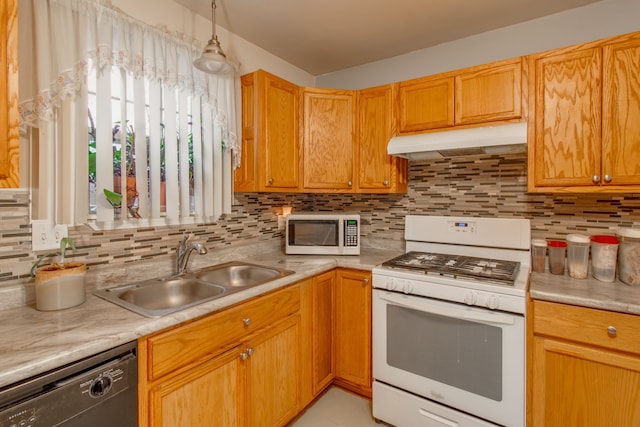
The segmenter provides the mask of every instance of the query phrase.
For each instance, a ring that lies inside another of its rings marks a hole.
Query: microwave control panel
[[[346,219],[344,222],[344,246],[358,246],[358,221],[355,219]]]

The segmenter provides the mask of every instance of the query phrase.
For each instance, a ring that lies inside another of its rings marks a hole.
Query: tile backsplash
[[[96,231],[87,226],[72,227],[70,233],[79,248],[73,258],[86,261],[92,270],[113,264],[123,264],[140,260],[168,258],[184,232],[194,233],[211,250],[282,239],[282,232],[278,230],[277,214],[282,206],[292,206],[294,211],[344,211],[359,212],[362,218],[362,235],[365,245],[402,247],[405,214],[457,215],[531,218],[533,236],[561,238],[568,233],[609,234],[619,225],[640,227],[640,194],[530,194],[526,192],[527,161],[525,153],[497,156],[483,155],[409,163],[409,192],[404,195],[284,194],[238,193],[233,211],[214,224],[173,227],[151,227],[139,229]],[[29,223],[29,191],[2,189],[0,193],[0,300],[3,287],[14,286],[28,280],[29,270],[36,256],[31,250],[31,231]]]

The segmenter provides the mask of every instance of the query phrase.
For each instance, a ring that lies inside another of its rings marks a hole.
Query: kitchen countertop
[[[554,302],[631,314],[640,315],[640,286],[629,286],[617,280],[613,282],[601,282],[590,276],[586,279],[574,279],[566,275],[554,275],[548,272],[540,273],[533,272],[530,277],[530,296],[534,299]]]
[[[232,260],[243,261],[292,270],[295,274],[156,319],[144,317],[99,298],[88,291],[86,303],[64,310],[48,312],[37,311],[32,305],[8,309],[0,311],[0,353],[2,357],[0,368],[0,388],[13,383],[95,354],[155,332],[216,311],[237,303],[338,267],[370,270],[375,266],[402,253],[398,250],[363,249],[360,256],[332,256],[286,255],[280,250],[242,258],[237,254],[227,255],[227,259],[217,257],[213,263],[210,258],[195,257],[191,262],[195,269]],[[140,266],[128,266],[120,276],[128,277],[130,282],[140,279],[134,276],[159,277],[165,272],[151,264],[142,262]],[[117,284],[106,276],[96,279],[106,284],[92,284],[93,289]]]

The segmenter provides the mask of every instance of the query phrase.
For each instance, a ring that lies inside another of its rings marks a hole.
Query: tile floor
[[[289,427],[365,427],[374,426],[378,427],[385,426],[385,424],[377,424],[373,419],[371,413],[371,403],[370,401],[336,387],[332,387],[323,395],[299,418]]]

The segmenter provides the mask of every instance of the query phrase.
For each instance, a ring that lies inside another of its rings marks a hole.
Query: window
[[[33,28],[26,33],[35,49],[25,51],[20,60],[27,67],[33,64],[35,93],[21,93],[22,126],[33,126],[39,140],[39,158],[34,218],[69,224],[87,223],[99,228],[212,222],[231,208],[232,174],[231,149],[235,144],[235,80],[233,76],[208,76],[191,66],[199,52],[201,47],[158,29],[150,27],[100,2],[85,0],[74,2],[55,0],[38,1],[32,5],[31,17]],[[45,36],[56,33],[55,42]]]

